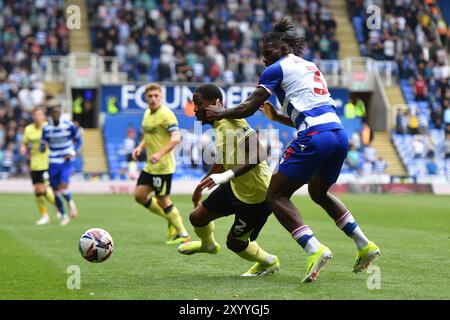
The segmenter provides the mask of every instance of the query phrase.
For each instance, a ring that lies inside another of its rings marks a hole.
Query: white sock
[[[349,210],[336,221],[336,225],[348,236],[354,240],[356,245],[358,249],[364,248],[369,242],[369,241],[364,234],[361,229],[358,225]]]
[[[314,235],[312,231],[309,227],[308,225],[302,225],[296,229],[291,233],[292,237],[298,242],[307,253],[309,255],[313,254],[318,251],[321,245],[321,244]]]

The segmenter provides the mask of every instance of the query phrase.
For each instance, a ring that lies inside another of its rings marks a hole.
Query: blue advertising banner
[[[107,113],[139,113],[146,109],[147,105],[143,95],[146,84],[125,84],[121,85],[108,85],[102,86],[100,93],[101,105],[101,111]],[[193,112],[192,95],[197,84],[187,84],[162,85],[163,95],[163,103],[178,114],[185,114],[188,116],[193,116]],[[236,85],[231,86],[225,86],[221,87],[223,93],[225,106],[228,108],[238,104],[246,98],[255,88],[254,86]],[[331,88],[330,92],[337,104],[337,111],[339,116],[343,114],[342,108],[347,103],[349,96],[349,91],[346,89],[335,89]],[[269,100],[275,105],[279,105],[274,95]]]

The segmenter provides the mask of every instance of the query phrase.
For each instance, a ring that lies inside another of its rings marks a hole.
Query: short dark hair
[[[205,99],[210,100],[214,100],[219,99],[220,102],[224,101],[223,100],[223,96],[221,91],[219,87],[213,84],[202,84],[200,85],[196,88],[194,93],[199,93]]]
[[[291,48],[295,55],[300,56],[303,54],[305,43],[304,37],[299,37],[294,27],[287,17],[281,21],[275,24],[272,31],[267,34],[264,39],[264,43],[274,42],[278,42],[282,43]]]

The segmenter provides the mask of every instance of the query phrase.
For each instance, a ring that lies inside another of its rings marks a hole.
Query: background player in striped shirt
[[[325,79],[314,63],[302,59],[303,39],[298,37],[292,24],[286,19],[274,26],[273,31],[266,35],[263,45],[264,62],[267,67],[260,77],[258,86],[246,100],[236,107],[223,111],[221,106],[210,105],[207,109],[207,120],[244,118],[254,114],[272,94],[276,96],[287,115],[278,114],[267,102],[264,108],[269,118],[298,129],[297,136],[285,151],[279,163],[278,170],[272,177],[267,196],[267,201],[279,221],[308,254],[306,275],[301,282],[310,282],[316,279],[320,270],[332,256],[331,251],[319,242],[310,229],[304,222],[299,212],[290,199],[293,193],[305,184],[308,184],[308,190],[313,201],[320,205],[344,232],[355,241],[358,251],[353,271],[358,272],[366,268],[380,253],[379,248],[365,236],[353,217],[342,202],[328,191],[337,180],[347,154],[348,138],[339,118],[335,112],[335,103],[329,93]]]
[[[177,119],[174,113],[166,106],[162,105],[162,94],[160,85],[156,83],[151,83],[146,86],[144,94],[149,108],[145,111],[142,122],[142,128],[144,135],[143,139],[139,145],[133,150],[132,157],[136,160],[145,147],[147,154],[147,162],[144,169],[139,176],[135,190],[135,200],[149,210],[169,221],[169,225],[167,235],[167,244],[172,244],[181,243],[191,240],[184,226],[182,218],[178,210],[169,197],[171,189],[172,177],[176,167],[173,149],[181,140]],[[155,197],[149,196],[153,192],[155,193]]]
[[[40,149],[42,153],[48,145],[50,150],[49,159],[49,168],[50,184],[55,193],[55,202],[60,214],[61,221],[61,225],[65,225],[70,221],[68,216],[65,213],[63,198],[66,200],[70,209],[70,216],[73,220],[77,217],[78,213],[75,203],[68,189],[72,167],[72,161],[81,148],[82,140],[80,132],[74,124],[70,121],[61,119],[61,111],[59,107],[54,107],[51,112],[51,122],[43,128],[42,140]]]
[[[39,108],[35,108],[32,112],[33,123],[32,123],[25,127],[23,141],[20,147],[20,153],[24,156],[29,148],[30,168],[32,183],[33,183],[36,201],[41,218],[35,223],[38,225],[49,224],[50,220],[45,202],[45,198],[50,204],[55,205],[55,199],[53,191],[48,185],[49,153],[48,147],[43,152],[39,152],[43,127],[48,124],[45,120],[45,115],[43,109]]]

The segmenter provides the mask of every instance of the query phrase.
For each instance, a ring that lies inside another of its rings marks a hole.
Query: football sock
[[[71,193],[69,190],[65,189],[59,191],[61,192],[61,193],[64,198],[67,202],[70,202],[72,200]]]
[[[47,186],[45,196],[47,200],[50,204],[55,205],[55,196],[52,188],[48,187]]]
[[[263,265],[268,265],[274,261],[275,257],[275,256],[271,255],[263,250],[254,240],[253,242],[249,242],[247,248],[244,250],[240,252],[236,252],[237,255],[244,259],[251,261],[257,262]]]
[[[56,192],[55,193],[55,204],[59,212],[64,216],[65,212],[64,206],[61,193],[58,191]]]
[[[320,243],[314,235],[312,231],[309,227],[308,225],[301,225],[301,226],[295,229],[291,234],[293,238],[298,242],[307,253],[309,255],[313,254],[319,250],[321,244]]]
[[[201,240],[202,244],[202,248],[209,249],[213,249],[215,246],[214,232],[214,228],[215,226],[213,221],[211,221],[211,222],[204,226],[198,227],[199,226],[194,226],[194,230],[197,235]]]
[[[72,198],[71,193],[68,189],[64,189],[60,191],[62,192],[61,193],[64,198],[68,203],[70,208],[70,210],[75,210],[76,208],[74,200]]]
[[[171,205],[165,208],[164,209],[165,214],[171,225],[172,225],[176,228],[178,235],[185,236],[189,235],[188,234],[185,228],[183,223],[182,218],[177,208],[172,204]]]
[[[47,208],[45,202],[45,196],[41,194],[36,194],[36,202],[38,207],[39,213],[40,211],[41,216],[46,216],[47,214]]]
[[[163,209],[158,205],[157,200],[153,197],[149,197],[149,198],[144,206],[150,210],[152,212],[162,217],[167,220],[168,219],[165,214]]]
[[[336,224],[346,235],[354,240],[358,249],[364,248],[369,242],[369,241],[364,234],[361,229],[358,225],[349,210],[337,220],[336,219]]]

